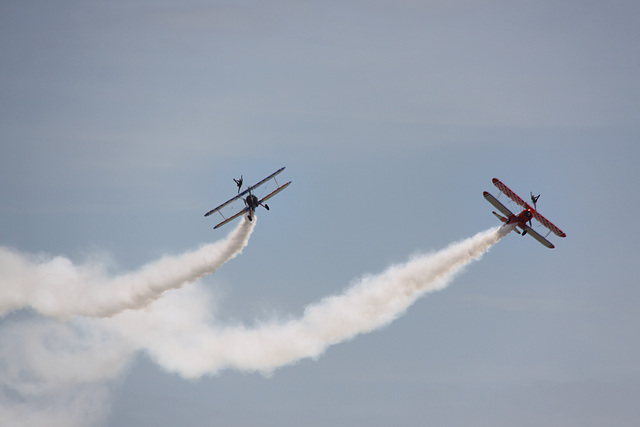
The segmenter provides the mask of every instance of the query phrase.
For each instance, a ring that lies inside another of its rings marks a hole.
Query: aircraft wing
[[[244,209],[238,212],[230,217],[225,219],[221,222],[214,226],[214,230],[220,227],[237,218],[243,214],[249,211],[249,208],[244,208]]]
[[[246,194],[246,193],[255,189],[261,186],[282,172],[285,168],[286,167],[283,167],[278,170],[254,185],[249,187],[242,193],[240,194]]]
[[[260,203],[262,203],[266,201],[277,194],[281,191],[283,190],[291,184],[291,181],[288,182],[284,184],[285,185],[280,186],[265,196],[260,200]]]
[[[504,215],[508,218],[509,217],[514,214],[500,202],[492,195],[488,192],[484,190],[483,195],[487,201],[488,201],[497,209]]]
[[[506,186],[506,185],[496,178],[493,178],[492,181],[495,186],[503,193],[517,204],[526,209],[531,209],[531,207],[521,198],[514,192]]]
[[[533,210],[533,217],[538,221],[545,227],[555,234],[560,237],[566,237],[566,234],[543,216],[537,212],[538,211]]]
[[[525,225],[525,229],[527,232],[527,234],[531,236],[545,246],[549,248],[554,248],[555,246],[544,237],[538,233],[533,229],[530,227]]]
[[[239,194],[232,198],[215,208],[204,214],[205,217],[210,216],[210,215],[223,209],[230,205],[234,202],[240,199],[246,192],[247,191],[244,192]]]

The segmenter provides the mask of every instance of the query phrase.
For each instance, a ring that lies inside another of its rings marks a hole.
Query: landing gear
[[[266,204],[264,204],[265,209],[268,210],[269,210],[269,206]]]

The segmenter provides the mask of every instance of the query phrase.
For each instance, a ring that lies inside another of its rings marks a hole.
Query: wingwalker
[[[492,182],[500,191],[498,197],[503,193],[517,204],[525,209],[517,216],[508,209],[492,195],[486,191],[482,192],[484,197],[488,201],[506,217],[500,215],[494,211],[492,213],[505,224],[515,224],[514,232],[517,227],[522,228],[521,236],[528,234],[537,240],[546,247],[551,248],[555,247],[547,238],[551,232],[560,237],[566,237],[565,233],[539,213],[537,211],[537,201],[540,195],[535,196],[531,192],[531,199],[534,207],[532,207],[500,181],[496,178],[493,178]],[[550,231],[544,237],[532,228],[532,219],[536,220]]]
[[[214,229],[218,228],[246,213],[251,222],[258,206],[262,206],[269,211],[269,207],[265,202],[269,199],[288,187],[292,183],[290,181],[280,186],[275,177],[283,171],[286,167],[283,167],[256,184],[242,191],[243,180],[242,175],[239,180],[233,179],[238,188],[238,195],[229,200],[208,212],[204,216],[206,217],[218,212],[224,220],[217,224]],[[254,192],[268,193],[261,198],[255,195]],[[240,207],[236,206],[241,199],[244,203],[244,207]],[[227,211],[231,211],[231,215],[226,215]],[[275,189],[272,188],[275,184]]]

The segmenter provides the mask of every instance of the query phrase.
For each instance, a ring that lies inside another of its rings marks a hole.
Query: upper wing
[[[531,235],[534,239],[538,240],[540,243],[549,248],[554,248],[555,246],[545,238],[530,227],[525,225],[525,229],[527,232],[527,234]]]
[[[278,170],[262,180],[254,185],[249,187],[242,193],[240,194],[244,194],[257,188],[261,186],[267,182],[268,181],[274,178],[279,174],[286,168],[284,167],[283,167]]]
[[[222,209],[230,205],[234,202],[240,199],[247,191],[244,191],[215,208],[204,214],[205,217],[210,215],[221,210]]]
[[[488,192],[484,190],[483,195],[487,201],[488,201],[497,209],[503,214],[508,217],[512,215],[513,215],[513,213],[501,203],[492,195]]]
[[[566,237],[566,234],[556,226],[536,211],[532,209],[533,215],[533,217],[537,220],[544,226],[554,233],[555,234],[560,237]]]
[[[499,180],[497,178],[493,178],[492,181],[495,186],[503,193],[516,203],[526,209],[532,209],[526,202],[510,189]]]

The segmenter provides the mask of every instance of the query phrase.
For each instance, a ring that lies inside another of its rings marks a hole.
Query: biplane
[[[483,197],[505,216],[503,216],[494,211],[492,213],[505,224],[515,224],[514,230],[524,236],[528,234],[545,246],[551,248],[556,247],[546,238],[552,233],[560,237],[566,237],[566,234],[537,211],[537,201],[540,196],[534,196],[531,192],[531,197],[534,207],[532,207],[504,184],[496,178],[493,178],[492,182],[500,191],[499,195],[504,194],[515,203],[525,209],[517,215],[513,213],[496,198],[487,191],[483,192]],[[532,222],[533,218],[549,231],[544,237],[532,228]],[[517,228],[522,229],[521,233]]]
[[[264,207],[268,211],[269,207],[265,202],[289,186],[292,182],[290,181],[280,186],[275,177],[285,169],[285,166],[278,170],[254,185],[248,187],[244,190],[240,191],[242,183],[242,177],[238,180],[234,180],[238,186],[238,194],[224,203],[208,212],[203,216],[207,217],[215,213],[219,213],[223,220],[213,228],[216,229],[239,217],[245,213],[251,222],[255,214],[255,210],[260,206]]]

